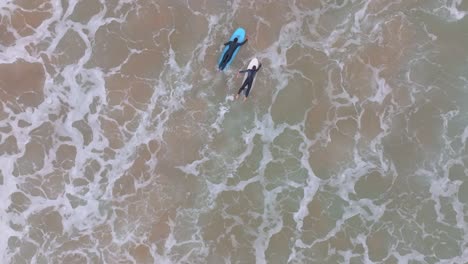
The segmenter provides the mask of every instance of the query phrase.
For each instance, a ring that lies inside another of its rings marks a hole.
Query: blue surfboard
[[[239,43],[243,42],[245,40],[246,34],[245,30],[242,28],[237,28],[229,40],[232,41],[237,37]],[[240,48],[240,47],[241,46],[237,47],[229,61],[227,63],[224,69],[220,69],[222,70],[227,69],[234,59]],[[228,46],[225,46],[221,55],[218,61],[218,68],[220,67],[221,61],[224,55],[227,51],[228,50]]]

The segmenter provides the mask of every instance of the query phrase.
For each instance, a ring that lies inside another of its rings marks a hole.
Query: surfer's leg
[[[252,85],[253,80],[249,80],[246,86],[247,86],[247,88],[245,92],[245,98],[247,98],[250,92]]]
[[[225,62],[228,56],[228,55],[227,51],[223,56],[223,57],[220,62],[219,65],[219,70],[223,70],[226,65],[226,63]]]
[[[227,61],[228,53],[225,53],[221,61],[221,65],[225,63]]]
[[[241,94],[244,89],[248,84],[247,79],[242,85],[239,90],[237,94],[237,96]]]
[[[231,55],[227,52],[224,56],[222,61],[221,64],[222,68],[224,69],[224,68],[227,64],[230,59]]]

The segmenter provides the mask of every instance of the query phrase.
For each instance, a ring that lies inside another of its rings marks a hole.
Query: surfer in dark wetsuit
[[[240,88],[235,98],[236,99],[238,98],[242,91],[246,88],[244,101],[246,100],[249,94],[250,90],[252,86],[253,81],[257,72],[261,67],[262,65],[260,62],[258,70],[256,67],[257,66],[253,66],[252,69],[242,70],[238,72],[241,73],[247,73],[248,75],[244,82]]]
[[[224,43],[224,46],[230,45],[228,47],[228,49],[224,55],[219,66],[219,69],[223,71],[229,61],[232,57],[236,49],[240,46],[244,45],[248,40],[247,38],[241,43],[236,42],[239,40],[236,38],[235,37],[233,41],[229,41],[226,43]]]

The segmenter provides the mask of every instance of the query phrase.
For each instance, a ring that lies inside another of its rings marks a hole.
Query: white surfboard
[[[255,66],[257,70],[259,66],[259,62],[257,58],[253,58],[250,62],[247,68],[249,69],[253,69],[253,66]],[[245,75],[243,81],[244,83],[248,75],[247,73],[243,74]],[[255,83],[255,77],[252,83],[251,92]],[[244,93],[245,95],[245,91],[246,91],[245,89]]]

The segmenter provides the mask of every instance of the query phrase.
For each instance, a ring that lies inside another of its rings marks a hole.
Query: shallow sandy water
[[[7,1],[0,4],[0,178],[0,225],[4,235],[0,237],[0,249],[4,263],[464,263],[468,258],[468,190],[467,165],[468,33],[468,1],[385,1],[212,1],[109,1],[89,0],[75,1],[38,0],[32,1]],[[236,27],[244,27],[250,38],[226,73],[218,73],[215,66],[223,44]],[[254,55],[264,64],[247,103],[232,101],[241,83],[235,72],[245,67]]]

